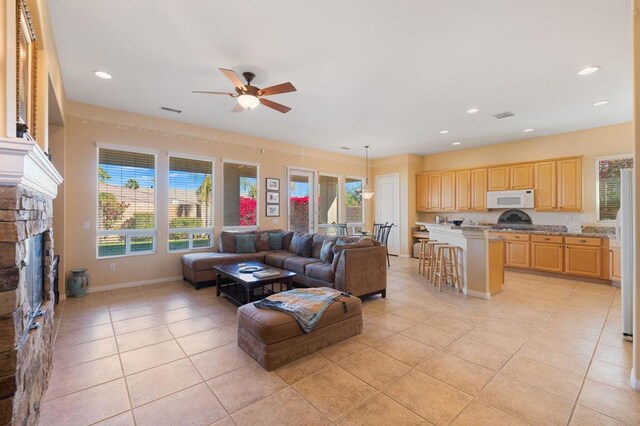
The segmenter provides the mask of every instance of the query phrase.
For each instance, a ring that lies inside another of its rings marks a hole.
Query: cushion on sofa
[[[315,234],[304,234],[296,232],[293,237],[289,246],[288,251],[298,256],[303,257],[311,257],[311,251],[313,240]]]
[[[335,274],[333,270],[330,262],[321,262],[317,263],[312,263],[307,265],[305,269],[305,275],[311,278],[317,279],[331,283],[335,283]]]
[[[337,240],[339,244],[353,244],[359,242],[362,238],[358,236],[338,236]]]
[[[321,247],[319,258],[322,262],[327,262],[331,263],[333,261],[333,257],[334,257],[332,249],[335,244],[335,242],[327,239],[326,238]]]
[[[202,253],[190,253],[182,255],[182,264],[189,269],[196,271],[203,271],[212,269],[213,266],[238,263],[251,261],[264,262],[265,253],[250,253],[244,254],[204,252]]]
[[[241,231],[237,232],[223,231],[219,234],[218,241],[218,252],[223,253],[236,253],[236,235],[249,235],[251,231]]]
[[[284,269],[300,274],[305,274],[305,270],[306,266],[312,263],[317,263],[321,261],[319,259],[307,257],[294,256],[288,258],[284,260]]]
[[[295,257],[295,254],[285,250],[275,251],[270,252],[265,255],[264,263],[268,265],[276,267],[282,269],[284,268],[284,261],[288,258]]]
[[[268,233],[269,249],[270,250],[282,250],[283,248],[283,241],[284,233],[280,232],[275,232],[273,233]]]
[[[293,237],[294,233],[293,231],[288,231],[283,233],[282,248],[284,250],[288,250]]]
[[[249,253],[256,253],[256,235],[236,235],[236,253],[240,254]]]
[[[320,253],[322,246],[323,242],[325,241],[327,237],[323,235],[319,234],[314,234],[313,239],[311,253],[311,257],[318,258],[320,258]]]
[[[255,232],[254,234],[256,238],[255,243],[256,251],[269,251],[270,249],[269,238],[269,232],[265,231],[258,231],[260,232]]]

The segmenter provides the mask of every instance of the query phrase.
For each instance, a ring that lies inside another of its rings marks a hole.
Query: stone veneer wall
[[[51,265],[53,258],[52,215],[52,200],[19,186],[12,187],[0,187],[0,424],[31,425],[36,424],[39,416],[41,398],[47,387],[52,358],[54,329],[54,310],[53,279]],[[23,259],[26,254],[25,239],[44,232],[45,249],[44,296],[41,308],[45,314],[36,320],[40,324],[40,328],[24,333],[28,324],[29,306]]]

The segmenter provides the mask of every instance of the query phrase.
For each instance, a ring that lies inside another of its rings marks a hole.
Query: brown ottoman
[[[244,305],[238,309],[238,345],[264,368],[269,371],[312,353],[318,350],[349,338],[362,332],[362,312],[360,299],[354,296],[349,297],[341,296],[340,300],[346,302],[346,313],[344,308],[344,304],[339,301],[333,302],[327,309],[312,331],[305,335],[300,326],[292,316],[275,310],[256,308],[253,303]]]

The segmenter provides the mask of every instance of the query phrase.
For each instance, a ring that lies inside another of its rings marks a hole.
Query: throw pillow
[[[269,234],[266,232],[258,232],[254,235],[256,235],[256,251],[260,252],[261,251],[266,251],[270,250]]]
[[[322,262],[332,262],[333,260],[333,253],[332,249],[335,243],[332,241],[325,240],[322,245],[320,252],[320,256],[319,257]]]
[[[255,245],[256,235],[236,235],[236,253],[240,254],[241,253],[256,253],[256,243]]]
[[[311,252],[314,234],[304,234],[296,232],[293,237],[289,246],[289,252],[296,254],[297,256],[306,257],[311,257]]]
[[[270,233],[268,234],[269,244],[269,249],[272,250],[282,250],[283,248],[283,238],[284,234],[282,232],[278,232],[276,233]]]

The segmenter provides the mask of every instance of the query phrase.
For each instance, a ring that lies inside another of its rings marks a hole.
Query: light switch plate
[[[85,230],[89,230],[90,228],[90,222],[88,221],[84,221],[83,224],[83,229]]]
[[[272,218],[272,224],[277,224],[279,223],[279,219],[274,218],[273,220]]]
[[[109,271],[115,271],[116,269],[116,264],[114,263],[110,263],[109,266]]]

